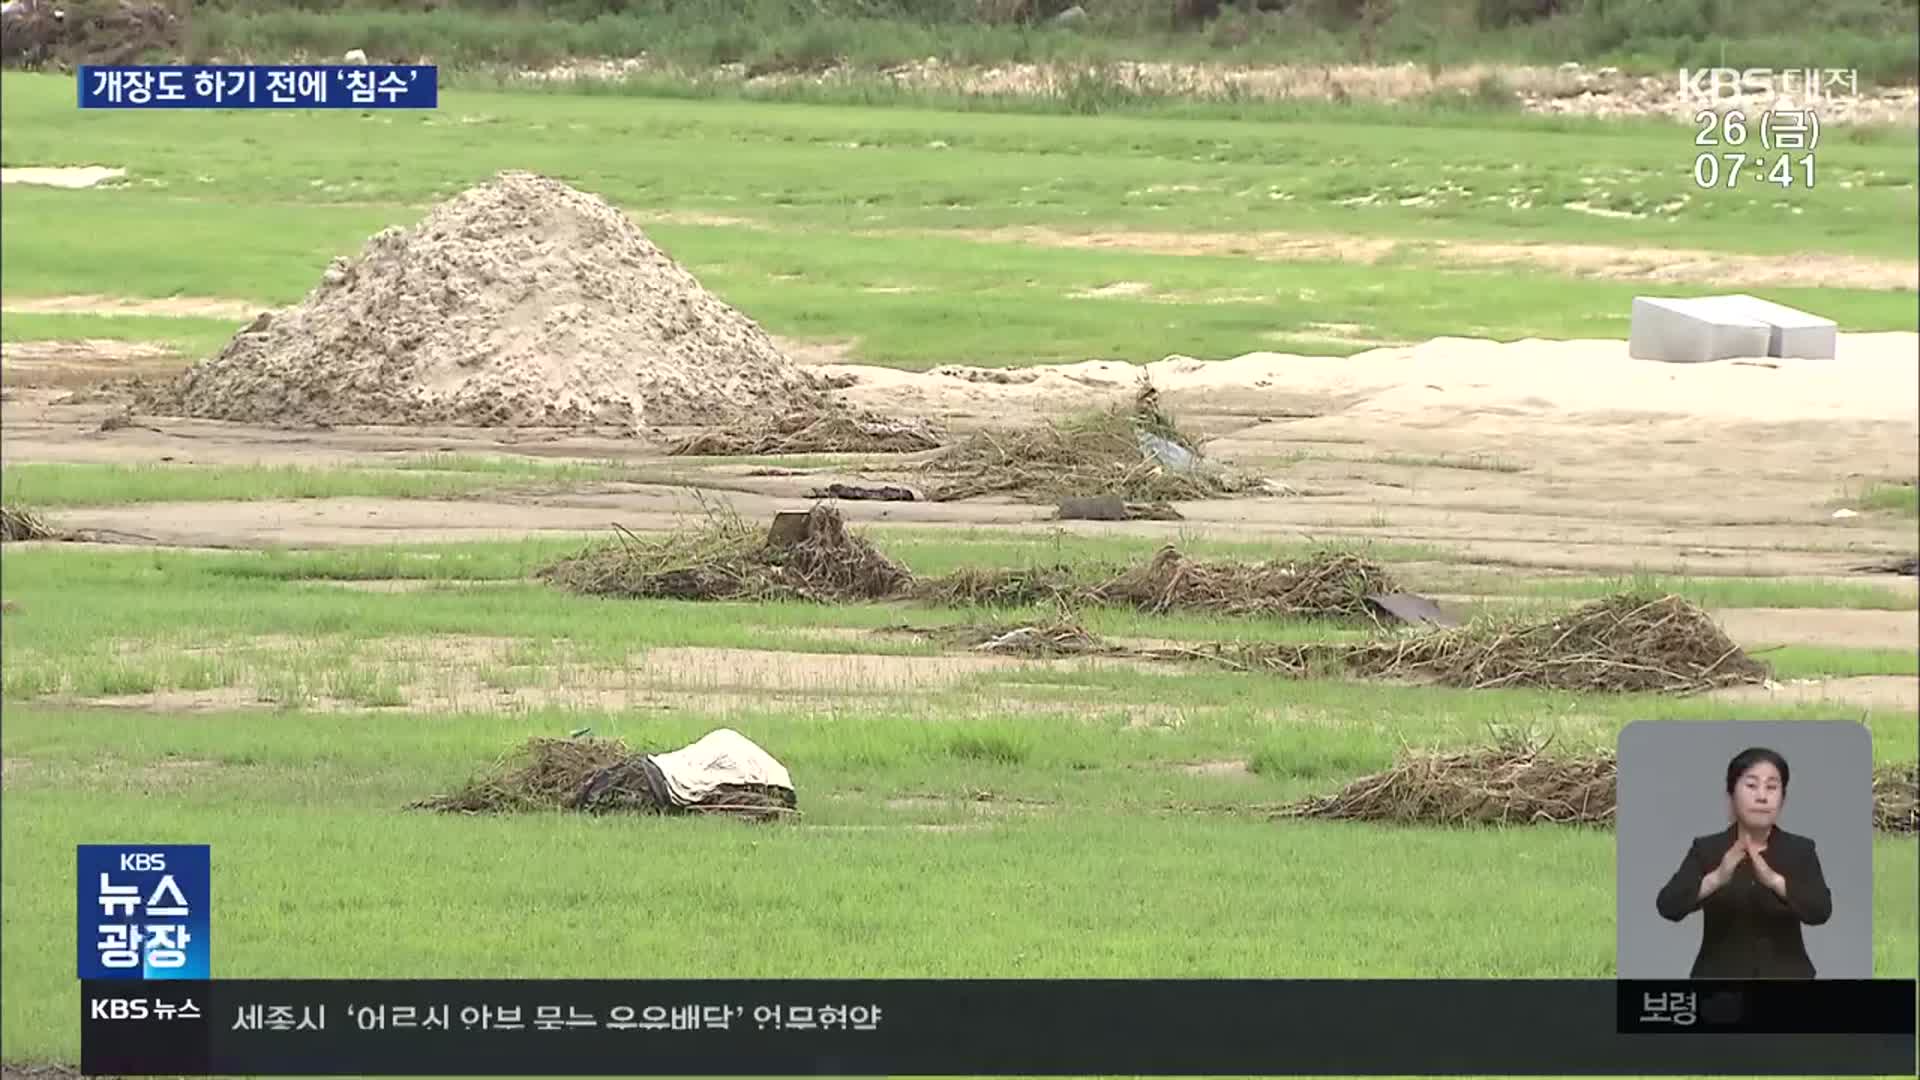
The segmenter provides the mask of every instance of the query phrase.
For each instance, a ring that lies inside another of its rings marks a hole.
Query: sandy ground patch
[[[526,581],[515,579],[372,579],[338,580],[328,579],[309,582],[315,587],[343,589],[349,591],[379,594],[405,594],[434,591],[513,586],[523,585]]]
[[[1183,764],[1179,766],[1180,771],[1188,775],[1219,778],[1239,778],[1250,777],[1254,775],[1247,761],[1234,759]]]
[[[658,684],[678,689],[710,687],[739,690],[780,690],[899,693],[945,688],[983,675],[1024,670],[1071,670],[1088,666],[1153,670],[1145,665],[1095,659],[1038,660],[978,654],[923,656],[889,656],[866,654],[835,654],[711,648],[656,648],[645,653],[643,674]]]
[[[1680,283],[1725,286],[1807,286],[1914,290],[1920,282],[1920,262],[1831,254],[1802,258],[1690,249],[1662,249],[1653,254],[1640,249],[1587,244],[1515,244],[1444,241],[1416,242],[1338,234],[1320,235],[1273,231],[1234,233],[1146,231],[1074,232],[1039,225],[931,232],[923,235],[958,236],[983,242],[1091,250],[1112,250],[1168,255],[1234,256],[1265,261],[1323,261],[1370,264],[1399,253],[1415,254],[1460,267],[1524,266],[1575,276],[1667,284]],[[1144,295],[1149,288],[1120,292],[1091,291],[1074,295]]]
[[[1154,290],[1151,283],[1135,281],[1118,281],[1095,287],[1077,290],[1068,295],[1079,299],[1095,298],[1136,297],[1150,295]]]
[[[1775,645],[1811,645],[1867,649],[1897,649],[1920,650],[1920,618],[1912,611],[1801,609],[1720,609],[1711,614],[1732,639],[1750,649]]]
[[[882,709],[901,716],[903,700],[984,676],[1045,670],[1068,671],[1092,667],[1162,670],[1141,662],[1092,659],[1033,660],[986,655],[898,656],[698,647],[661,647],[634,653],[621,662],[577,654],[567,642],[538,643],[485,635],[392,636],[358,644],[282,637],[253,638],[238,646],[165,647],[167,654],[218,652],[235,663],[233,685],[199,690],[160,689],[150,692],[86,697],[50,696],[41,700],[92,707],[184,713],[291,707],[321,711],[355,711],[370,708],[513,712],[550,707],[607,710],[692,710],[711,715],[778,709],[843,713]],[[359,696],[333,679],[300,670],[294,658],[342,644],[353,649]],[[983,699],[998,698],[1009,710],[1042,709],[1042,703],[1011,694],[1007,685],[983,685]],[[161,652],[152,642],[116,641],[115,655],[137,659]],[[1123,704],[1098,702],[1043,710],[1109,715]],[[367,685],[381,690],[375,705],[363,694]]]
[[[1707,696],[1731,703],[1781,705],[1830,705],[1843,708],[1863,708],[1920,710],[1920,678],[1908,676],[1861,676],[1826,680],[1800,680],[1756,686],[1742,686],[1713,691]]]
[[[262,313],[272,313],[278,309],[245,300],[206,297],[128,298],[89,294],[62,296],[25,298],[7,298],[0,302],[0,309],[7,312],[224,318],[238,320],[250,320]]]
[[[169,377],[187,368],[191,361],[169,348],[152,343],[102,339],[11,341],[0,345],[0,386],[80,388],[127,377]]]
[[[106,182],[119,179],[127,175],[124,168],[98,166],[38,166],[0,168],[0,185],[13,184],[53,187],[78,190],[94,187]]]
[[[1878,513],[1836,521],[1831,510],[1846,486],[1920,474],[1920,335],[1844,334],[1834,362],[1779,361],[1777,366],[1667,365],[1626,359],[1621,341],[1495,343],[1451,338],[1337,359],[1261,352],[1214,364],[1177,357],[1146,366],[1170,409],[1212,438],[1210,455],[1261,470],[1304,495],[1182,504],[1185,522],[1053,523],[1050,507],[1004,502],[841,504],[858,525],[999,526],[1043,537],[1061,531],[1173,540],[1183,535],[1296,541],[1337,537],[1428,545],[1457,564],[1613,574],[1647,571],[1712,575],[1780,575],[1866,582],[1912,595],[1912,579],[1849,572],[1867,562],[1913,553],[1912,521]],[[141,427],[99,432],[109,404],[54,406],[54,390],[11,390],[0,410],[0,451],[10,461],[230,464],[375,465],[422,453],[500,454],[627,462],[656,483],[604,483],[582,491],[451,501],[347,499],[71,508],[48,515],[57,527],[118,530],[180,547],[324,545],[518,537],[543,533],[602,534],[615,522],[639,530],[668,528],[699,504],[687,485],[704,487],[752,518],[807,505],[806,491],[834,479],[912,483],[913,473],[876,466],[770,477],[663,455],[657,443],[608,434],[478,428],[277,430],[239,424],[140,417]],[[1012,372],[956,368],[917,373],[841,365],[819,369],[849,383],[839,396],[855,406],[940,418],[960,430],[1116,401],[1133,392],[1141,367],[1092,361]]]

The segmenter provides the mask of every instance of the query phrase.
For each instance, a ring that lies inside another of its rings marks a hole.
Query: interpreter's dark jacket
[[[1703,914],[1702,941],[1690,975],[1695,978],[1813,978],[1816,972],[1803,944],[1802,925],[1822,925],[1832,916],[1831,898],[1812,839],[1774,828],[1761,858],[1786,880],[1785,899],[1757,879],[1751,858],[1742,861],[1728,881],[1703,901],[1698,896],[1703,878],[1715,870],[1736,840],[1735,827],[1693,839],[1679,868],[1657,896],[1660,915],[1677,923],[1699,908]]]

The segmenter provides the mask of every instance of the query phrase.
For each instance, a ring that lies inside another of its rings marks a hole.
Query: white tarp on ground
[[[660,770],[676,803],[684,806],[701,802],[721,785],[762,785],[794,790],[788,770],[769,754],[746,737],[730,729],[717,729],[682,750],[652,756],[651,760]]]

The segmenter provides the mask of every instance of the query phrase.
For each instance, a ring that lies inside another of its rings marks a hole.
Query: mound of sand
[[[1447,337],[1408,346],[1371,349],[1346,357],[1257,352],[1214,362],[1176,355],[1141,367],[1113,360],[1022,368],[1018,378],[988,378],[994,373],[951,367],[922,372],[823,364],[815,374],[849,382],[843,399],[855,407],[1005,415],[1015,410],[1055,415],[1064,410],[1111,405],[1145,377],[1164,394],[1193,409],[1202,400],[1241,414],[1265,409],[1325,411],[1379,419],[1498,416],[1554,422],[1579,415],[1616,423],[1622,416],[1676,416],[1733,424],[1861,421],[1912,424],[1920,419],[1920,367],[1914,360],[1920,334],[1840,333],[1836,358],[1829,360],[1756,357],[1695,364],[1672,364],[1631,358],[1625,340],[1496,341]]]
[[[223,351],[141,406],[142,411],[269,424],[506,425],[547,427],[740,424],[826,407],[823,393],[754,322],[709,293],[613,205],[553,179],[508,171],[436,207],[416,227],[383,229],[354,260],[337,260],[301,305],[242,330]]]

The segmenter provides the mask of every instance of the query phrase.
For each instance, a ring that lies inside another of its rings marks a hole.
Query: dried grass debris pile
[[[962,569],[916,586],[917,597],[938,603],[989,606],[1018,606],[1035,603],[1120,606],[1151,613],[1185,611],[1240,616],[1282,616],[1306,618],[1372,618],[1367,596],[1399,590],[1388,571],[1356,553],[1335,549],[1320,550],[1300,559],[1253,562],[1193,559],[1168,544],[1146,562],[1124,567],[1055,566],[1006,570]]]
[[[707,430],[683,436],[669,442],[668,453],[675,456],[702,456],[882,453],[908,454],[938,449],[946,439],[940,426],[924,420],[898,420],[868,412],[857,412],[834,405],[823,405],[818,411],[790,413],[766,425]]]
[[[1508,737],[1488,747],[1446,753],[1407,751],[1389,770],[1360,778],[1336,793],[1304,800],[1281,809],[1279,816],[1426,825],[1559,824],[1601,826],[1613,823],[1618,760],[1608,751],[1562,757],[1545,755],[1546,744]]]
[[[1584,605],[1567,614],[1546,621],[1484,620],[1469,625],[1354,644],[1234,644],[1210,646],[1207,654],[1230,667],[1300,675],[1336,668],[1361,677],[1400,679],[1470,689],[1525,687],[1583,692],[1691,694],[1722,687],[1766,682],[1771,670],[1732,642],[1704,610],[1681,597],[1623,593]]]
[[[1183,431],[1160,405],[1157,390],[1144,381],[1132,402],[1028,427],[983,430],[972,434],[924,464],[922,468],[943,478],[928,490],[932,501],[954,501],[986,495],[1008,495],[1038,501],[1109,495],[1146,504],[1275,493],[1281,489],[1260,478],[1225,468],[1201,455],[1201,440]]]
[[[1920,761],[1882,766],[1875,770],[1873,786],[1875,826],[1883,831],[1909,834],[1920,832]]]
[[[30,511],[10,506],[0,506],[0,542],[19,542],[52,539],[59,535],[37,515]]]
[[[584,738],[531,738],[496,763],[490,772],[474,778],[458,791],[414,802],[409,808],[451,813],[482,814],[571,810],[593,813],[722,814],[761,821],[797,812],[797,796],[788,770],[769,754],[737,731],[719,728],[680,750],[667,753],[637,752],[618,739]]]
[[[730,509],[709,506],[700,520],[660,537],[644,537],[622,530],[613,540],[600,542],[540,570],[536,576],[566,590],[581,594],[656,599],[713,600],[805,600],[828,603],[882,599],[896,594],[912,580],[908,570],[876,549],[868,540],[849,531],[838,510],[819,504],[805,512],[777,515],[771,528],[756,528]]]

